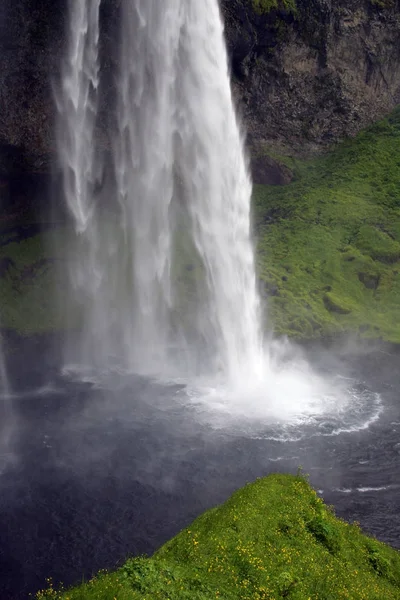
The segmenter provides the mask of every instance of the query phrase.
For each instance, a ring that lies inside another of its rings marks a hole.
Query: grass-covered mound
[[[118,572],[100,574],[87,583],[67,591],[57,591],[53,588],[37,594],[37,600],[131,600],[136,599],[159,600],[210,600],[215,598],[230,600],[260,600],[286,598],[294,600],[388,600],[400,598],[400,555],[397,551],[362,534],[358,526],[337,519],[302,476],[270,475],[238,491],[223,505],[206,512],[151,557],[130,559]]]
[[[328,155],[307,161],[300,161],[280,156],[294,171],[294,181],[286,186],[256,186],[254,200],[256,233],[258,238],[258,266],[276,332],[299,338],[313,338],[350,332],[394,342],[400,342],[400,107],[386,119],[365,130],[354,139],[344,142]]]

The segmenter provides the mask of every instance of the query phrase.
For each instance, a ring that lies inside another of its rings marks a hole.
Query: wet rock
[[[256,184],[279,185],[286,185],[292,181],[293,175],[290,169],[284,165],[274,160],[268,156],[259,156],[251,159],[250,163],[253,182]]]
[[[384,8],[368,0],[297,0],[297,12],[293,14],[275,10],[261,16],[252,10],[252,0],[223,0],[222,4],[236,92],[251,140],[256,141],[262,140],[292,153],[302,155],[321,151],[342,138],[354,135],[362,128],[386,114],[400,101],[400,9],[398,3],[387,3]]]
[[[363,283],[366,288],[375,290],[378,288],[380,280],[380,276],[381,275],[362,272],[361,271],[358,275],[359,280]]]

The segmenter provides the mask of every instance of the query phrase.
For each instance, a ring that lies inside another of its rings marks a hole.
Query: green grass
[[[305,161],[282,157],[283,161],[294,170],[294,181],[286,186],[255,186],[254,214],[258,253],[258,269],[265,293],[269,298],[269,313],[276,333],[298,338],[318,338],[352,332],[364,336],[394,342],[400,342],[400,304],[398,300],[400,291],[400,108],[386,119],[365,130],[354,139],[347,140],[328,155]]]
[[[297,7],[296,0],[252,0],[253,9],[259,14],[266,14],[274,10],[278,9],[282,9],[288,12],[295,13],[297,12]],[[394,0],[370,0],[371,4],[380,8],[390,8],[394,6]]]
[[[390,8],[394,7],[395,4],[395,0],[370,0],[371,4],[374,5],[378,6],[380,8]]]
[[[400,554],[395,550],[363,534],[357,524],[349,524],[335,517],[302,476],[270,475],[237,491],[225,504],[206,512],[149,558],[139,557],[128,560],[122,568],[112,574],[102,573],[75,589],[57,591],[52,587],[35,595],[37,600],[167,600],[208,600],[216,598],[227,600],[259,600],[288,598],[292,600],[393,600],[400,597]]]

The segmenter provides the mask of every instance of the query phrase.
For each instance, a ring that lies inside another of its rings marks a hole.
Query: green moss
[[[296,12],[296,0],[252,0],[252,4],[255,11],[259,14],[267,14],[273,10],[282,9],[288,12]]]
[[[371,538],[364,536],[356,524],[351,525],[337,518],[301,476],[271,475],[237,491],[224,505],[206,512],[149,558],[142,557],[131,559],[116,573],[99,575],[90,582],[72,590],[58,592],[53,589],[37,594],[37,600],[92,600],[133,599],[209,600],[214,597],[229,600],[261,600],[287,598],[294,600],[317,599],[334,600],[393,600],[400,597],[400,553]]]
[[[290,158],[291,167],[295,174],[294,182],[286,186],[256,186],[254,196],[254,221],[258,244],[258,268],[261,280],[274,292],[268,299],[268,314],[277,333],[299,338],[328,336],[350,332],[394,342],[400,342],[400,305],[398,301],[400,284],[400,110],[396,109],[389,117],[367,129],[354,139],[347,140],[327,155],[306,161]]]
[[[328,311],[340,314],[348,314],[352,311],[351,304],[341,297],[331,292],[327,292],[323,297],[324,303]]]
[[[395,5],[395,1],[393,0],[370,0],[371,4],[380,8],[390,8],[394,6]]]
[[[381,231],[374,226],[368,225],[363,225],[359,230],[353,244],[364,253],[369,255],[374,259],[386,263],[394,263],[400,260],[400,244],[394,240],[386,233]]]

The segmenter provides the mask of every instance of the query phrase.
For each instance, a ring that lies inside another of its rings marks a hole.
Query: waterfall
[[[80,360],[88,364],[117,362],[129,368],[156,373],[175,369],[181,373],[219,373],[231,381],[260,376],[263,362],[260,317],[250,225],[250,203],[252,188],[244,152],[243,137],[233,104],[222,22],[217,0],[122,0],[120,54],[113,125],[109,127],[110,148],[106,179],[102,174],[104,161],[96,150],[95,130],[98,117],[99,61],[99,0],[71,0],[69,45],[62,71],[62,84],[57,97],[59,158],[63,179],[63,192],[75,226],[70,259],[73,290],[81,311]]]
[[[8,379],[6,370],[2,343],[0,338],[0,388],[2,391],[8,389]]]
[[[10,443],[14,427],[14,419],[9,378],[6,362],[6,355],[4,347],[3,335],[0,330],[0,474],[9,457]],[[0,329],[2,324],[1,320],[2,316],[2,308],[0,305]],[[1,206],[1,197],[0,199],[0,208]]]
[[[83,232],[87,229],[93,204],[93,191],[96,178],[96,170],[94,130],[97,110],[97,97],[99,69],[98,60],[99,28],[99,16],[100,0],[85,0],[81,2],[72,0],[70,4],[70,22],[68,54],[62,66],[62,90],[56,99],[59,116],[58,145],[59,158],[63,169],[65,199],[74,218],[78,232]]]
[[[208,331],[208,346],[215,345],[219,367],[232,379],[245,373],[249,376],[259,373],[262,363],[260,332],[259,299],[257,295],[254,256],[250,236],[250,204],[252,188],[245,158],[242,138],[233,105],[222,24],[216,0],[206,0],[202,2],[184,2],[181,40],[179,96],[177,104],[177,126],[179,142],[179,164],[190,214],[193,239],[205,268],[208,299],[202,314],[202,329]]]
[[[9,378],[6,363],[6,357],[2,333],[0,332],[0,475],[4,464],[4,457],[8,454],[12,430],[12,422],[13,420]],[[2,41],[7,34],[6,30],[8,13],[7,6],[3,3],[0,9],[0,25]],[[2,325],[2,306],[0,306],[0,329]],[[0,197],[0,208],[3,209],[3,198]]]
[[[8,456],[11,437],[13,431],[14,423],[10,392],[10,388],[8,378],[2,341],[0,336],[0,474],[4,463],[4,456]]]

